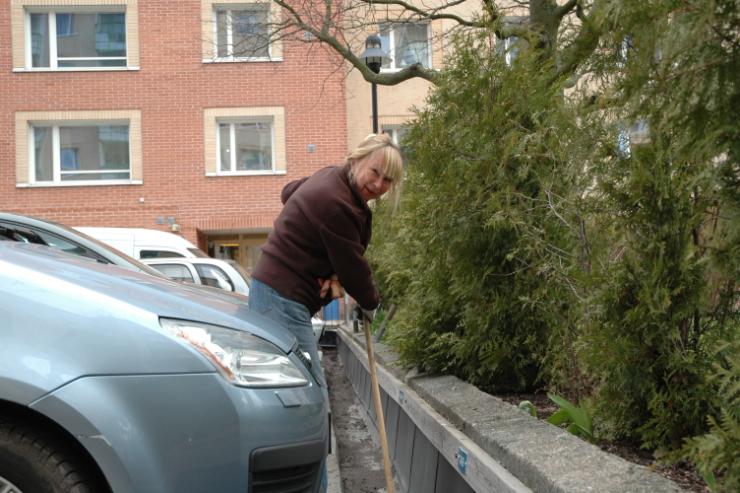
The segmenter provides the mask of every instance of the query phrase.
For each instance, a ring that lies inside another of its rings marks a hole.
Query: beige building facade
[[[392,73],[414,63],[420,63],[425,67],[440,70],[443,66],[445,58],[449,52],[452,32],[460,26],[454,20],[440,19],[426,22],[404,21],[404,13],[386,9],[373,11],[366,11],[354,13],[359,18],[374,20],[353,24],[364,26],[351,33],[353,53],[362,53],[367,36],[375,34],[380,36],[384,49],[391,59],[382,66],[381,73]],[[398,142],[405,132],[404,127],[414,118],[413,107],[422,108],[432,83],[420,78],[413,78],[393,86],[379,85],[377,89],[378,105],[378,126],[380,130],[390,134]],[[356,70],[352,70],[347,77],[345,89],[346,99],[348,150],[354,149],[363,138],[372,132],[371,84]],[[479,11],[480,4],[476,2],[466,2],[444,11],[471,20]],[[416,0],[411,3],[428,10],[435,7],[435,2],[423,2]]]

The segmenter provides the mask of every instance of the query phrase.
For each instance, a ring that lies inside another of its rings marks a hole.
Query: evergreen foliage
[[[740,491],[740,334],[736,333],[731,343],[722,344],[715,356],[718,361],[710,378],[717,385],[719,405],[719,411],[714,415],[708,416],[709,433],[688,439],[683,449],[685,456],[693,461],[714,491],[729,492]]]
[[[469,33],[458,39],[453,57],[408,135],[409,165],[401,209],[393,221],[378,221],[370,253],[385,298],[399,305],[390,333],[405,360],[428,371],[453,373],[487,390],[521,390],[543,387],[588,403],[598,435],[633,440],[644,447],[688,455],[709,478],[716,472],[719,488],[736,489],[738,440],[737,341],[740,336],[740,127],[737,110],[740,106],[740,7],[736,0],[629,0],[591,2],[587,26],[563,26],[555,44],[525,44],[511,67],[482,38]],[[579,39],[575,72],[562,71],[562,44]],[[648,131],[627,141],[625,130],[639,122]],[[711,349],[724,342],[732,345],[718,352]]]
[[[402,206],[397,222],[376,234],[374,249],[376,269],[386,291],[402,306],[393,325],[402,356],[428,370],[452,372],[486,389],[531,390],[542,372],[550,337],[557,333],[558,350],[572,328],[571,310],[577,303],[566,279],[572,275],[574,240],[568,209],[572,194],[579,189],[581,163],[570,151],[571,140],[586,141],[569,116],[560,85],[550,83],[547,68],[527,62],[523,56],[510,68],[476,38],[461,39],[454,60],[409,135],[410,165]]]
[[[678,447],[682,439],[704,430],[704,417],[715,408],[716,389],[706,381],[713,361],[707,349],[736,332],[738,261],[737,145],[738,119],[721,108],[738,107],[738,45],[726,41],[738,35],[737,5],[733,2],[708,2],[691,6],[672,1],[625,3],[625,10],[612,13],[615,39],[622,40],[621,60],[612,66],[608,83],[613,93],[613,110],[602,116],[624,122],[645,122],[649,131],[649,140],[631,145],[629,153],[614,153],[593,168],[598,185],[596,199],[604,217],[595,221],[612,223],[613,253],[599,273],[592,305],[599,311],[582,336],[583,358],[591,374],[598,376],[597,404],[614,435],[637,439],[646,447]]]

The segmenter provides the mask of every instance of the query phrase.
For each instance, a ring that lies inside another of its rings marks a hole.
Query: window
[[[76,170],[80,170],[79,154],[79,150],[75,146],[70,148],[61,148],[60,161],[62,171]]]
[[[282,36],[274,36],[273,26],[281,26],[281,10],[266,0],[201,0],[201,11],[202,63],[247,62],[282,62],[283,46]]]
[[[428,24],[382,24],[380,28],[381,48],[388,53],[390,60],[381,65],[383,69],[390,70],[402,69],[418,63],[427,69],[431,66],[428,31]]]
[[[220,173],[228,173],[273,170],[273,126],[271,121],[226,122],[218,122],[218,138],[219,158],[218,169]]]
[[[263,175],[284,174],[286,170],[285,111],[283,107],[235,107],[231,108],[204,108],[204,130],[205,172],[206,176],[252,175]]]
[[[15,133],[18,144],[16,148],[16,187],[129,185],[141,184],[143,175],[141,136],[141,112],[137,110],[85,110],[81,111],[39,111],[15,113]]]
[[[177,258],[183,257],[184,259],[184,255],[178,252],[162,250],[141,250],[139,253],[139,258],[142,259],[172,258],[179,257]]]
[[[407,127],[400,125],[383,125],[382,132],[389,134],[392,140],[395,144],[400,146],[408,131]]]
[[[408,154],[407,148],[404,144],[404,139],[408,132],[408,128],[404,125],[383,125],[382,128],[383,132],[389,134],[393,142],[398,145],[402,155],[404,159],[404,164],[406,164],[406,158]]]
[[[149,266],[157,270],[167,277],[176,281],[194,283],[195,281],[191,272],[186,266],[177,264],[153,264]]]
[[[29,133],[32,144],[30,155],[31,181],[37,183],[54,183],[88,181],[111,181],[131,179],[131,166],[129,152],[129,125],[122,123],[108,123],[96,125],[85,123],[66,122],[62,124],[30,123]]]
[[[633,43],[631,35],[625,35],[621,40],[616,51],[617,67],[623,68],[628,60],[630,52],[634,49]]]
[[[138,70],[139,59],[138,5],[139,0],[14,0],[10,3],[10,26],[12,38],[12,65],[14,71],[65,71]]]
[[[619,132],[617,138],[617,147],[621,155],[627,158],[631,156],[632,150],[636,147],[650,142],[650,135],[648,123],[646,120],[641,119],[630,125],[622,128]]]
[[[125,67],[127,63],[126,22],[126,12],[49,11],[39,12],[33,11],[27,12],[27,24],[30,28],[29,42],[30,68],[40,68]]]
[[[503,57],[507,66],[511,66],[513,62],[517,57],[520,49],[519,42],[519,38],[515,36],[511,36],[506,38],[496,38],[496,52]]]
[[[200,264],[195,264],[195,267],[201,279],[201,283],[205,285],[222,289],[229,291],[234,291],[234,286],[226,273],[220,268],[214,265]]]
[[[216,46],[215,51],[218,58],[227,60],[256,58],[261,59],[270,57],[269,28],[269,4],[255,4],[245,7],[226,9],[219,9],[215,10],[216,22]]]

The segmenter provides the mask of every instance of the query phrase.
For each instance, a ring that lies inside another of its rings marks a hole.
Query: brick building
[[[176,231],[208,251],[227,253],[250,268],[281,206],[278,194],[286,182],[304,176],[326,165],[341,163],[347,151],[347,126],[343,73],[323,50],[312,49],[312,43],[265,42],[260,27],[280,16],[266,4],[203,0],[0,0],[0,210],[37,216],[76,226],[142,227]]]

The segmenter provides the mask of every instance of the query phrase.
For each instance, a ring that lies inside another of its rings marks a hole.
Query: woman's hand
[[[320,285],[320,298],[324,298],[331,290],[331,297],[335,299],[340,298],[344,295],[344,290],[338,279],[336,275],[334,275],[329,279],[325,279],[319,278],[318,281]]]

